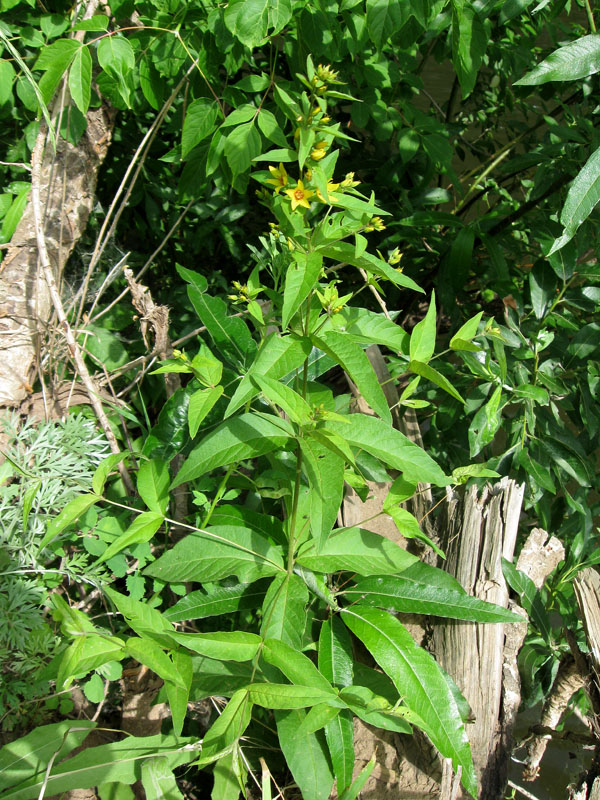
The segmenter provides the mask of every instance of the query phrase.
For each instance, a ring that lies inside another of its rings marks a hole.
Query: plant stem
[[[589,27],[593,34],[597,33],[597,30],[592,10],[590,0],[585,0],[585,4],[588,21]]]
[[[218,503],[221,499],[226,489],[228,481],[232,473],[237,466],[237,462],[233,462],[228,468],[226,473],[221,482],[212,502],[210,507],[201,524],[202,528],[206,527]]]

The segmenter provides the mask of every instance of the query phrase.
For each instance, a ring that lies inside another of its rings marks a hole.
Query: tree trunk
[[[31,196],[0,267],[0,407],[18,407],[31,391],[34,371],[38,363],[48,331],[53,309],[46,281],[40,268]],[[45,239],[56,282],[60,285],[63,269],[86,226],[92,209],[98,172],[109,148],[114,117],[105,107],[87,112],[87,130],[76,146],[59,137],[55,151],[48,145],[43,159],[41,203],[45,213]]]

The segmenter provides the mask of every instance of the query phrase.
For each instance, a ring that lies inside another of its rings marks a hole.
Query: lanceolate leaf
[[[308,686],[271,683],[256,683],[247,687],[252,702],[265,708],[274,709],[305,709],[323,703],[329,703],[342,709],[346,705],[335,695],[318,688]]]
[[[325,676],[321,674],[310,658],[295,648],[279,640],[269,639],[265,641],[262,656],[266,662],[278,668],[292,683],[317,688],[329,694],[336,695],[335,691]]]
[[[430,360],[434,352],[436,336],[436,313],[435,294],[432,293],[431,301],[426,314],[425,318],[416,324],[411,334],[409,351],[411,361],[421,362],[425,364]]]
[[[538,85],[552,81],[572,81],[592,75],[600,71],[600,35],[595,34],[582,37],[556,50],[536,67],[515,83],[515,85]]]
[[[304,581],[296,575],[285,572],[278,575],[273,579],[264,599],[261,630],[261,635],[265,638],[277,639],[295,648],[301,647],[306,621],[306,608],[309,599],[308,590]]]
[[[344,709],[325,726],[325,735],[337,782],[338,792],[340,792],[351,784],[355,759],[354,744],[354,735],[353,716],[351,711]]]
[[[188,649],[201,655],[219,660],[232,661],[251,661],[256,655],[262,641],[258,635],[247,632],[237,631],[227,631],[211,633],[172,633],[171,638],[179,644]]]
[[[243,583],[232,586],[213,586],[192,592],[185,596],[165,612],[164,617],[173,622],[218,616],[242,609],[256,609],[260,607],[264,599],[269,582],[259,581],[253,584]]]
[[[478,599],[467,594],[401,575],[392,577],[388,576],[372,577],[361,580],[352,588],[345,591],[343,595],[352,602],[358,600],[363,604],[397,612],[425,614],[447,618],[467,620],[483,623],[513,623],[521,620],[518,616],[504,608]]]
[[[199,143],[214,131],[218,110],[217,102],[208,98],[199,98],[191,103],[187,110],[184,122],[182,134],[182,159],[185,159],[189,152]]]
[[[162,513],[151,511],[141,513],[137,516],[127,530],[109,546],[99,558],[99,563],[105,562],[121,551],[135,544],[139,544],[150,540],[162,525],[164,518]]]
[[[169,582],[179,583],[187,581],[212,582],[235,574],[241,582],[249,582],[265,576],[272,575],[283,569],[283,558],[280,550],[254,531],[242,527],[220,526],[212,526],[209,530],[188,535],[144,570],[144,574]]]
[[[322,624],[319,637],[318,652],[318,665],[320,671],[330,683],[339,688],[351,685],[353,681],[353,666],[354,660],[351,637],[338,616],[333,616]]]
[[[77,51],[69,72],[69,88],[73,100],[83,115],[87,114],[91,97],[92,61],[88,46],[84,46]]]
[[[345,438],[350,445],[363,449],[389,466],[402,472],[407,480],[414,482],[428,482],[440,486],[448,485],[450,480],[432,458],[421,448],[395,429],[374,417],[356,413],[350,416],[351,425],[327,421],[325,427]]]
[[[319,336],[313,337],[314,343],[328,355],[336,360],[348,374],[358,388],[365,400],[380,417],[391,425],[392,419],[388,404],[380,384],[368,358],[360,346],[354,342],[351,335],[335,331],[331,331]]]
[[[396,574],[406,569],[416,562],[416,558],[390,540],[368,530],[356,528],[338,530],[328,538],[320,550],[315,543],[310,543],[300,549],[297,559],[298,563],[315,572],[328,573],[344,570],[355,572],[361,575]]]
[[[328,800],[334,779],[323,730],[312,733],[306,733],[301,727],[306,715],[303,710],[293,710],[276,714],[277,730],[281,748],[288,766],[299,788],[304,800]]]
[[[172,483],[173,488],[203,475],[219,467],[228,465],[235,462],[259,456],[282,447],[287,443],[290,434],[286,431],[283,421],[275,416],[269,417],[253,413],[247,413],[226,420],[217,428],[209,434],[193,449]]]
[[[145,461],[141,464],[137,477],[137,489],[140,496],[149,509],[154,512],[164,515],[168,506],[169,498],[168,492],[170,480],[168,468],[165,462],[160,459],[156,458],[151,460]]]
[[[325,257],[358,267],[378,277],[388,279],[396,285],[412,289],[420,292],[424,292],[416,283],[381,259],[367,252],[357,257],[354,245],[347,242],[337,242],[333,244],[320,247],[319,250]],[[381,210],[377,209],[377,213],[382,214]]]
[[[239,740],[245,731],[251,719],[252,702],[246,689],[235,691],[226,707],[211,727],[204,737],[199,765],[206,765],[231,752],[232,748]]]
[[[482,22],[472,3],[461,0],[455,0],[452,4],[452,38],[453,62],[460,84],[463,97],[467,97],[473,90],[486,48],[488,38]]]
[[[560,249],[572,239],[580,225],[586,220],[597,204],[600,199],[600,146],[590,157],[576,177],[571,186],[561,213],[560,221],[564,228],[563,234],[555,240],[548,256]]]
[[[283,298],[282,321],[282,327],[286,330],[291,319],[314,288],[321,272],[323,261],[322,255],[316,252],[308,253],[296,252],[294,256],[294,261],[288,268],[286,275]]]
[[[426,733],[443,756],[452,759],[454,769],[462,766],[462,783],[467,791],[477,797],[477,786],[470,748],[458,708],[443,674],[430,654],[418,646],[400,621],[385,611],[356,605],[343,611],[344,622],[369,650],[377,662],[391,678],[407,706],[417,714],[424,724]]]
[[[344,476],[344,461],[341,457],[311,438],[300,439],[304,469],[309,479],[311,507],[311,517],[310,522],[313,536],[317,541],[319,546],[323,545],[334,526],[343,496]]]
[[[453,397],[464,404],[464,399],[447,378],[428,364],[417,361],[411,361],[408,366],[409,371],[421,376],[437,385]]]

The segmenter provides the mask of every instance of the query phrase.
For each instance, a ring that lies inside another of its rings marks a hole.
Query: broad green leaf
[[[124,646],[124,642],[116,637],[102,636],[92,634],[78,637],[66,650],[61,661],[57,676],[57,686],[63,686],[66,682],[70,683],[72,679],[80,679],[90,672],[112,661],[120,661],[125,657],[126,653]]]
[[[168,492],[170,480],[168,468],[167,464],[160,459],[156,458],[142,463],[137,475],[137,490],[141,498],[150,510],[164,516],[166,512],[169,500],[169,494]]]
[[[323,257],[319,252],[302,253],[297,250],[294,254],[293,262],[288,268],[286,273],[283,297],[282,326],[286,330],[291,319],[317,284],[323,265]]]
[[[366,9],[367,13],[366,20],[368,32],[372,42],[379,49],[395,31],[399,31],[406,19],[401,0],[367,0]]]
[[[353,669],[354,659],[351,639],[346,628],[337,615],[331,617],[322,624],[318,644],[318,664],[319,670],[330,683],[339,689],[351,685],[353,681]]]
[[[142,450],[143,455],[156,458],[160,458],[168,462],[181,450],[188,440],[188,433],[187,426],[189,402],[192,392],[191,385],[176,390],[163,406],[158,416],[158,420],[146,438]]]
[[[223,386],[218,386],[196,390],[190,397],[188,411],[188,422],[190,437],[194,439],[202,422],[223,394],[224,390]]]
[[[259,111],[258,120],[258,125],[264,136],[275,144],[283,148],[287,148],[287,139],[275,117],[270,111],[263,108]],[[267,88],[269,84],[269,79],[265,74],[264,78],[268,85],[263,86],[263,90]],[[257,78],[260,76],[247,76]]]
[[[312,347],[310,340],[298,338],[293,335],[282,336],[276,333],[272,333],[265,340],[261,346],[248,372],[242,379],[233,395],[224,415],[226,418],[259,393],[251,378],[253,374],[278,380],[299,368],[310,354]]]
[[[344,461],[340,456],[328,449],[313,438],[304,438],[299,440],[303,459],[303,468],[308,478],[310,489],[310,501],[311,509],[310,522],[313,538],[317,541],[317,548],[323,545],[335,524],[343,497],[344,481]]]
[[[314,732],[323,729],[330,722],[341,713],[343,713],[342,709],[332,707],[326,704],[321,704],[312,707],[308,712],[302,724],[302,732]]]
[[[228,165],[231,170],[234,179],[239,175],[249,170],[253,160],[261,151],[261,137],[253,121],[234,127],[225,139],[224,150]]]
[[[274,639],[266,639],[262,652],[262,657],[268,663],[278,668],[292,683],[318,689],[330,695],[337,696],[336,692],[327,679],[321,673],[309,657],[283,641]]]
[[[190,697],[192,701],[199,701],[207,697],[218,696],[230,697],[238,690],[248,685],[251,681],[256,679],[255,668],[251,662],[221,662],[211,659],[197,656],[192,659],[194,667],[194,673]],[[256,674],[261,675],[260,670]]]
[[[73,757],[60,761],[56,758],[48,777],[46,762],[39,762],[39,771],[23,784],[9,790],[3,794],[2,800],[37,800],[46,791],[46,797],[59,796],[74,788],[85,789],[109,783],[132,784],[141,778],[142,766],[155,759],[172,768],[196,759],[198,754],[194,747],[198,737],[177,738],[160,734],[152,737],[127,737],[120,741],[85,749]],[[74,727],[86,728],[90,723],[86,720],[69,723]],[[51,743],[55,753],[60,743],[53,739]]]
[[[408,354],[410,337],[402,328],[383,314],[379,314],[364,308],[346,306],[338,313],[332,316],[328,324],[332,329],[345,331],[352,336],[353,340],[359,344],[366,345],[376,344],[386,346],[391,350],[404,354]]]
[[[147,603],[122,594],[109,587],[105,587],[104,592],[114,604],[133,630],[142,638],[155,637],[157,641],[167,644],[170,642],[169,636],[174,630],[173,626],[160,611]]]
[[[557,49],[536,67],[522,78],[516,81],[514,85],[538,85],[553,81],[572,81],[595,74],[600,70],[600,35],[593,34],[581,37],[574,41]]]
[[[112,34],[99,40],[97,50],[98,60],[101,67],[108,72],[125,74],[128,70],[133,70],[135,66],[135,55],[131,43],[123,36],[119,34]]]
[[[72,63],[69,74],[69,89],[73,100],[83,115],[86,114],[90,105],[91,95],[92,61],[88,46],[83,46],[77,52]]]
[[[183,161],[192,149],[212,133],[215,128],[218,111],[218,106],[215,100],[207,98],[199,98],[191,103],[187,109],[183,126],[182,135],[182,148],[181,155]]]
[[[253,581],[262,577],[275,574],[283,569],[283,559],[280,549],[275,547],[254,531],[241,527],[213,526],[210,530],[191,534],[178,542],[162,556],[144,570],[144,574],[167,582],[180,583],[188,581],[211,582],[233,575],[243,582]]]
[[[584,360],[595,357],[597,352],[600,347],[600,325],[595,322],[591,322],[580,327],[573,337],[567,349],[568,354],[575,358]]]
[[[521,621],[519,617],[506,609],[471,596],[430,582],[425,582],[419,574],[411,576],[409,570],[405,573],[393,577],[381,576],[362,579],[353,587],[344,591],[344,595],[352,602],[358,600],[363,604],[402,613],[428,614],[434,616],[466,620],[483,623],[512,623]]]
[[[192,450],[172,483],[171,489],[202,476],[222,466],[259,456],[283,447],[287,444],[291,431],[280,418],[270,415],[260,415],[256,413],[247,413],[225,420],[221,425],[206,436]]]
[[[461,717],[455,701],[442,672],[433,658],[428,652],[418,646],[403,625],[389,613],[376,609],[356,605],[343,611],[343,621],[368,649],[379,665],[391,678],[408,708],[416,713],[425,725],[425,731],[434,745],[444,757],[452,759],[454,770],[462,766],[462,783],[467,791],[477,797],[476,778],[469,744]]]
[[[214,781],[211,796],[211,800],[237,800],[243,787],[246,785],[246,776],[247,770],[243,761],[239,754],[238,748],[234,747],[231,753],[219,759],[215,764],[213,768],[213,777]]]
[[[401,474],[394,482],[390,488],[384,501],[383,508],[384,512],[388,511],[390,507],[403,503],[410,499],[414,494],[417,488],[417,484],[406,480]]]
[[[3,220],[0,237],[3,242],[9,242],[11,239],[21,219],[28,201],[30,190],[29,186],[23,189],[14,199],[10,207]]]
[[[452,58],[464,99],[472,92],[476,82],[478,73],[485,53],[488,40],[488,35],[479,14],[471,2],[466,2],[462,0],[452,0]]]
[[[450,341],[449,345],[451,349],[464,349],[461,347],[456,347],[457,342],[461,342],[461,346],[465,342],[470,342],[477,335],[479,324],[483,315],[483,311],[481,311],[462,325]]]
[[[537,319],[542,319],[550,308],[555,299],[558,288],[558,283],[556,274],[545,261],[534,265],[533,269],[529,273],[529,285],[533,310]]]
[[[103,499],[95,494],[82,494],[70,501],[56,517],[51,520],[47,527],[46,532],[39,546],[39,553],[45,547],[63,531],[71,525],[93,505]]]
[[[76,54],[82,48],[82,44],[72,39],[61,39],[43,48],[33,68],[45,72],[39,83],[41,93],[46,104],[50,101],[64,72],[69,68]]]
[[[378,277],[387,279],[396,285],[422,292],[423,291],[415,282],[381,259],[367,252],[363,253],[360,257],[356,257],[355,246],[347,242],[338,242],[319,247],[319,252],[327,258],[352,265]],[[375,209],[375,213],[384,214],[380,209]]]
[[[425,318],[415,325],[411,334],[410,341],[410,360],[427,364],[434,353],[436,336],[436,314],[435,293],[432,292],[431,301],[426,314]]]
[[[172,633],[170,637],[179,644],[203,656],[219,660],[234,661],[249,661],[255,657],[262,642],[261,637],[255,634],[238,631],[224,631],[226,632],[203,633]]]
[[[514,393],[519,397],[532,400],[536,403],[542,405],[548,405],[549,401],[549,395],[547,390],[542,387],[529,384],[521,384],[513,389]],[[600,332],[600,325],[598,328],[598,332]]]
[[[181,685],[169,681],[165,683],[165,688],[172,717],[173,731],[176,736],[180,736],[182,732],[184,722],[187,715],[187,709],[193,677],[193,662],[191,657],[185,652],[179,650],[172,653],[173,664],[182,681]]]
[[[355,760],[353,715],[351,711],[344,709],[325,726],[325,735],[337,783],[337,791],[341,792],[351,784]]]
[[[72,751],[81,745],[90,732],[95,728],[97,723],[90,720],[67,720],[57,723],[38,726],[30,733],[11,742],[0,749],[0,785],[8,789],[17,787],[24,781],[28,781],[36,774],[44,776],[48,763],[52,757],[63,759]]]
[[[239,365],[244,365],[252,359],[256,350],[256,344],[253,340],[249,329],[243,320],[238,317],[228,316],[226,304],[219,297],[212,297],[200,290],[194,285],[189,285],[187,289],[188,295],[199,317],[219,351]]]
[[[299,425],[305,425],[309,423],[312,417],[312,412],[311,408],[301,395],[285,384],[273,379],[262,376],[253,371],[250,375],[253,383],[255,383],[267,399],[282,409],[292,421]]]
[[[252,584],[242,583],[232,586],[217,586],[206,587],[186,595],[173,606],[166,610],[164,614],[165,618],[173,622],[218,616],[242,609],[258,609],[262,605],[267,587],[267,582],[260,581]]]
[[[146,798],[146,800],[184,800],[184,797],[178,788],[176,780],[172,770],[168,764],[164,761],[159,759],[155,759],[142,763],[141,774],[141,779]]]
[[[542,488],[552,493],[556,493],[556,487],[551,475],[550,471],[547,467],[543,466],[531,457],[527,450],[523,449],[518,454],[515,459],[520,466],[522,466],[526,473]]]
[[[200,759],[198,763],[202,766],[210,763],[230,753],[233,747],[239,740],[244,733],[251,719],[252,702],[246,689],[235,691],[226,707],[205,735],[203,741]]]
[[[177,264],[176,267],[178,275],[185,281],[193,286],[200,294],[206,291],[208,287],[208,283],[205,276],[200,273]]]
[[[320,549],[312,542],[302,547],[298,553],[297,562],[316,573],[330,573],[342,570],[355,572],[361,575],[396,574],[406,569],[418,559],[390,540],[365,529],[351,528],[334,532]]]
[[[465,484],[470,477],[483,478],[481,477],[496,478],[500,478],[501,476],[498,472],[486,468],[485,464],[477,463],[455,468],[452,472],[452,478],[454,483],[458,485]]]
[[[137,516],[127,530],[110,545],[98,559],[98,563],[102,563],[112,558],[113,556],[132,545],[143,543],[149,541],[163,524],[164,516],[161,512],[148,511],[142,513]]]
[[[511,589],[519,595],[523,607],[527,612],[530,618],[530,622],[535,626],[548,645],[553,642],[552,628],[548,613],[541,598],[539,591],[529,576],[519,570],[508,560],[502,558],[502,568],[504,576]]]
[[[323,703],[330,703],[344,709],[345,705],[334,693],[330,693],[318,688],[309,686],[271,683],[254,683],[247,687],[249,696],[254,704],[271,709],[304,709]]]
[[[351,335],[335,331],[330,331],[318,336],[313,336],[314,344],[335,360],[348,374],[357,387],[367,403],[383,420],[391,425],[392,421],[391,413],[384,393],[380,385],[376,374],[368,358],[360,346],[354,342]]]
[[[126,648],[130,656],[146,666],[165,681],[171,681],[184,689],[186,688],[184,680],[179,674],[168,654],[153,640],[135,637],[131,637],[126,642]]]
[[[600,146],[593,153],[575,178],[569,189],[560,217],[560,221],[564,229],[563,234],[555,240],[548,254],[549,257],[565,245],[572,239],[580,225],[586,220],[597,204],[600,199]]]
[[[472,458],[478,454],[483,448],[493,440],[500,426],[502,418],[501,397],[502,386],[498,386],[495,390],[490,399],[483,407],[478,410],[473,419],[469,428],[468,434],[470,449],[470,457]]]
[[[304,800],[328,800],[334,780],[325,738],[323,731],[318,731],[314,733],[306,733],[301,729],[307,712],[299,709],[276,714],[277,729],[279,740],[284,757]]]
[[[408,366],[408,370],[432,382],[441,388],[453,397],[463,403],[465,402],[460,394],[445,376],[440,373],[428,364],[417,361],[411,360]]]
[[[422,530],[416,518],[406,509],[395,505],[388,508],[387,512],[392,518],[400,533],[407,539],[414,538],[423,542],[432,548],[441,558],[445,558],[444,552],[439,548],[437,544],[428,537]]]
[[[230,0],[225,11],[224,19],[226,27],[248,48],[253,49],[263,41],[269,33],[274,34],[280,31],[290,19],[292,14],[291,0]]]
[[[307,586],[303,580],[295,574],[286,572],[275,576],[266,594],[262,608],[262,622],[260,630],[261,636],[265,638],[280,640],[294,648],[301,648],[306,621],[306,608],[309,598]]]
[[[108,476],[119,463],[128,456],[128,452],[121,452],[123,453],[112,454],[103,459],[95,470],[92,480],[92,486],[93,492],[97,495],[102,495]]]
[[[0,106],[8,103],[12,96],[13,86],[16,76],[15,70],[11,62],[4,59],[0,59]]]
[[[108,30],[109,18],[104,15],[95,15],[90,18],[79,22],[71,28],[74,31],[87,31],[102,32]]]
[[[363,449],[390,467],[402,472],[406,480],[416,483],[428,482],[438,486],[447,486],[450,480],[432,458],[421,448],[395,429],[375,417],[357,413],[350,415],[351,425],[327,421],[324,427],[343,437],[351,446]]]

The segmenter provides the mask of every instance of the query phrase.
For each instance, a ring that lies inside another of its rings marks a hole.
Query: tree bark
[[[32,202],[30,198],[0,268],[0,407],[18,407],[31,392],[31,384],[49,329],[53,308],[47,284],[40,266]],[[111,138],[114,116],[106,107],[88,111],[86,131],[77,145],[58,138],[56,151],[47,145],[41,171],[41,204],[44,211],[44,233],[49,257],[56,283],[60,285],[64,267],[86,226],[93,207],[98,171],[107,153]]]

